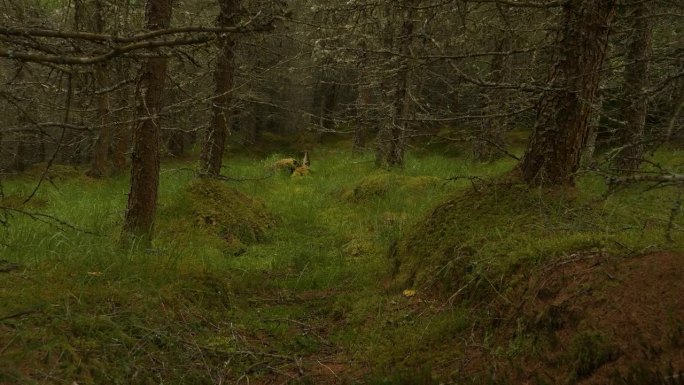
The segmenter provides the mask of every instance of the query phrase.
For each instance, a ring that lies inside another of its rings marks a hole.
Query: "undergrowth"
[[[8,225],[3,230],[0,258],[20,267],[0,274],[0,383],[173,384],[253,383],[273,377],[292,383],[433,384],[441,378],[458,378],[464,367],[464,351],[459,343],[484,316],[450,297],[466,284],[473,300],[489,296],[507,296],[506,288],[517,272],[556,256],[588,251],[630,254],[652,249],[681,247],[665,242],[664,229],[675,192],[665,189],[644,192],[635,188],[606,196],[605,185],[598,178],[586,177],[571,194],[549,193],[516,186],[489,185],[515,165],[511,160],[476,165],[467,159],[426,155],[410,157],[404,170],[376,171],[370,155],[355,157],[347,150],[331,148],[312,153],[311,175],[296,178],[270,171],[275,160],[298,154],[273,154],[264,159],[236,155],[227,159],[223,173],[234,181],[196,181],[186,162],[163,164],[155,242],[148,248],[121,249],[119,241],[128,185],[126,176],[100,180],[87,179],[78,171],[57,169],[28,205],[22,201],[33,189],[37,172],[5,181],[2,206],[49,215],[38,221],[18,212],[9,211]],[[506,356],[525,349],[529,342],[523,337],[502,350],[491,341],[488,354]],[[418,290],[415,298],[400,294],[404,289]]]

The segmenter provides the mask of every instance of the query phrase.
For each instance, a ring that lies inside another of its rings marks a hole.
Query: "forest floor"
[[[194,179],[192,162],[176,160],[163,162],[156,236],[153,246],[122,249],[118,241],[128,186],[127,176],[96,180],[83,177],[83,170],[57,165],[34,198],[25,203],[42,171],[41,167],[4,182],[2,206],[10,209],[0,245],[0,384],[411,384],[676,383],[684,366],[684,277],[682,219],[669,220],[677,194],[676,188],[629,187],[609,194],[601,177],[587,176],[569,193],[523,189],[501,179],[516,164],[512,159],[477,165],[466,158],[425,154],[410,156],[404,170],[376,171],[370,155],[352,156],[348,149],[330,148],[312,153],[312,175],[296,178],[270,168],[284,153],[261,159],[243,156],[227,158],[224,173],[234,180],[207,183]],[[656,155],[663,163],[682,164],[683,152],[667,151]]]

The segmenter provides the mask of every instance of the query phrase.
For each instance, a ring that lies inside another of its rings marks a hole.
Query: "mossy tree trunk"
[[[623,114],[626,124],[621,131],[621,141],[622,147],[618,154],[616,165],[621,171],[629,173],[638,169],[643,159],[644,146],[643,142],[644,136],[644,129],[647,112],[647,97],[644,92],[648,79],[648,69],[651,46],[652,28],[652,23],[649,17],[648,3],[641,0],[634,0],[632,7],[632,26],[624,72],[623,95]]]
[[[230,116],[231,94],[233,85],[234,55],[233,49],[235,44],[233,37],[229,34],[221,34],[219,40],[219,50],[214,74],[215,84],[215,92],[212,109],[212,118],[210,126],[206,132],[200,159],[200,174],[211,177],[220,175],[226,139],[229,130]],[[220,9],[217,23],[218,27],[230,27],[235,25],[239,8],[239,0],[218,0]]]
[[[538,106],[536,122],[525,154],[519,166],[523,178],[529,185],[574,185],[574,174],[580,166],[581,157],[588,131],[588,120],[598,88],[600,76],[600,69],[604,59],[611,22],[614,16],[616,0],[570,0],[563,5],[562,21],[555,56],[555,63],[550,74],[549,89],[545,91]]]
[[[159,114],[162,107],[161,103],[167,69],[167,59],[163,57],[153,57],[146,60],[141,69],[140,80],[136,94],[137,118],[133,131],[133,144],[131,180],[131,185],[124,225],[124,241],[133,238],[140,238],[146,241],[151,241],[156,210],[159,181],[159,161],[160,119]],[[146,7],[146,30],[153,30],[166,29],[170,27],[172,11],[172,0],[148,0]]]

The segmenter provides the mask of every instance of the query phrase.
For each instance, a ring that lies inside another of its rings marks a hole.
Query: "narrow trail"
[[[371,277],[379,272],[358,268],[378,260],[379,255],[370,254],[349,256],[344,253],[351,241],[338,231],[338,226],[345,219],[341,211],[332,209],[334,196],[317,193],[313,181],[285,181],[277,190],[287,189],[287,202],[272,202],[283,196],[266,196],[266,202],[280,219],[268,242],[252,246],[245,254],[235,258],[233,265],[245,274],[260,277],[242,294],[247,298],[237,310],[236,318],[252,320],[248,334],[243,337],[247,349],[260,352],[263,358],[253,369],[257,369],[249,384],[281,384],[285,383],[338,384],[362,376],[364,372],[363,365],[349,348],[350,338],[344,335],[349,332],[344,307],[370,292],[376,293],[380,287]]]

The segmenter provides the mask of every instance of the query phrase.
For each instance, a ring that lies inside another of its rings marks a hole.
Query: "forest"
[[[673,0],[0,0],[0,385],[198,384],[537,385],[684,385],[684,1]]]

